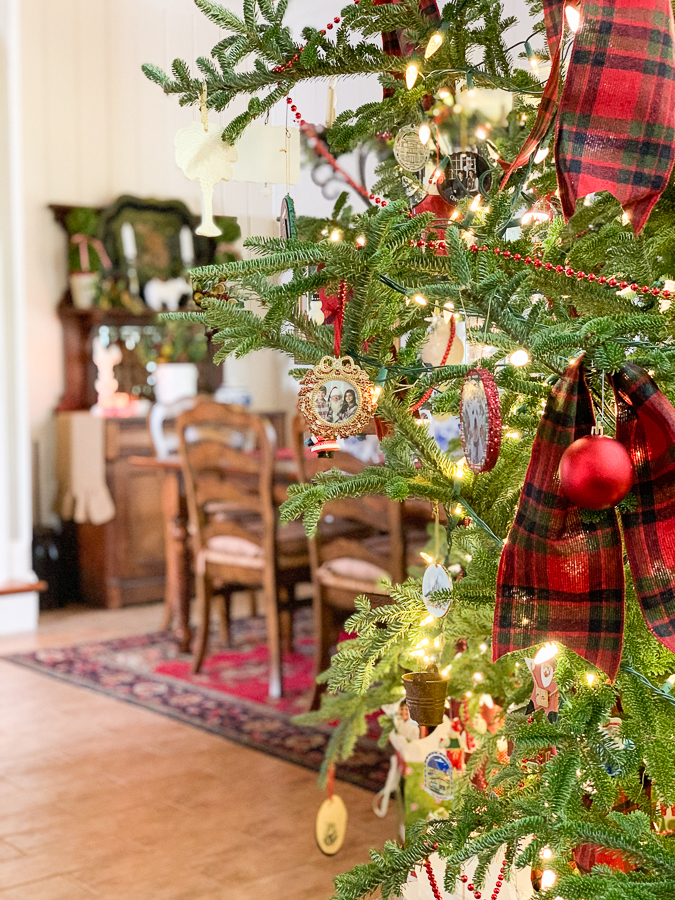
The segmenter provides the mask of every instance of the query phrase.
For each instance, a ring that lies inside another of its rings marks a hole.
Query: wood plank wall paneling
[[[41,453],[42,520],[50,517],[54,490],[52,412],[62,392],[61,332],[54,309],[65,286],[65,240],[46,207],[48,203],[103,204],[126,192],[143,196],[178,197],[196,211],[201,203],[197,183],[187,181],[174,163],[173,134],[198,114],[180,107],[174,97],[167,97],[141,74],[140,65],[147,60],[168,68],[174,56],[184,58],[193,66],[198,55],[210,51],[221,31],[197,11],[191,0],[20,0],[22,61],[25,223],[27,254],[26,279],[30,422]],[[284,187],[266,195],[261,186],[230,182],[215,189],[215,212],[238,215],[244,234],[277,233],[275,219]],[[275,401],[292,411],[293,390],[282,369],[268,354],[255,360],[232,361],[232,378],[246,383],[255,372],[257,409]],[[288,20],[297,36],[307,22],[320,27],[341,9],[342,0],[291,0]],[[306,175],[292,191],[299,211],[329,212],[332,205]],[[378,98],[379,86],[349,79],[338,87],[338,111],[354,107],[369,97]],[[296,97],[308,119],[322,122],[325,110],[325,84],[299,86]],[[507,12],[519,16],[512,43],[529,32],[524,0],[506,0]],[[241,100],[218,118],[223,122],[245,106]],[[272,112],[271,124],[282,124],[285,116],[283,108]],[[220,0],[239,13],[242,0]],[[262,365],[273,376],[260,379]],[[363,205],[355,198],[354,209],[361,210]]]
[[[123,193],[160,197],[178,197],[198,212],[201,197],[196,183],[188,181],[174,163],[174,133],[195,118],[197,113],[180,107],[174,97],[167,97],[143,76],[140,65],[148,60],[168,68],[174,57],[184,58],[191,64],[219,40],[220,30],[202,16],[190,0],[21,0],[21,26],[25,223],[27,253],[26,280],[30,420],[33,438],[40,446],[42,519],[50,519],[54,490],[53,410],[62,393],[61,329],[54,310],[66,284],[64,237],[46,206],[56,202],[87,205],[105,204]],[[253,230],[269,233],[274,229],[272,198],[263,196],[258,186],[230,183],[219,187],[213,202],[217,213],[238,215],[245,234]],[[239,11],[242,3],[231,0],[226,4]]]

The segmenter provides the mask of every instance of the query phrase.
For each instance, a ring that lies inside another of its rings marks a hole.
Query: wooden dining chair
[[[356,596],[366,595],[374,606],[389,603],[389,592],[381,579],[386,578],[395,583],[404,582],[409,565],[420,564],[419,551],[427,544],[428,536],[423,526],[406,530],[403,526],[402,505],[383,496],[367,496],[358,498],[345,498],[329,502],[323,507],[316,535],[309,543],[309,555],[313,589],[316,675],[328,668],[331,654],[346,620],[354,610]],[[348,474],[358,474],[366,466],[352,455],[344,451],[336,451],[332,458],[321,459],[307,453],[305,443],[308,433],[306,424],[300,416],[293,422],[293,442],[300,482],[309,482],[318,473],[335,467]],[[317,684],[312,701],[312,708],[318,708],[323,687]]]
[[[307,538],[300,523],[279,527],[273,494],[275,447],[274,430],[266,420],[241,408],[205,401],[180,415],[177,421],[195,562],[195,576],[198,613],[198,630],[194,648],[194,671],[200,671],[208,643],[212,597],[217,592],[223,595],[226,618],[226,631],[229,639],[230,598],[233,591],[261,588],[264,596],[270,664],[269,695],[281,697],[282,684],[279,610],[287,611],[290,617],[295,606],[295,584],[309,579]]]

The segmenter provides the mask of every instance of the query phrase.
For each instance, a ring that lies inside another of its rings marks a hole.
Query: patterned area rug
[[[214,635],[210,653],[199,675],[191,674],[191,657],[178,653],[174,641],[165,633],[155,633],[7,656],[7,660],[71,683],[89,688],[180,720],[236,742],[311,769],[318,770],[331,732],[331,727],[300,727],[291,721],[292,716],[308,709],[313,683],[311,620],[301,611],[296,617],[295,651],[284,656],[284,697],[275,701],[267,696],[268,665],[264,618],[235,621],[232,626],[232,648],[219,647]],[[389,756],[378,748],[373,736],[361,740],[354,756],[337,770],[337,777],[377,792],[384,785]]]

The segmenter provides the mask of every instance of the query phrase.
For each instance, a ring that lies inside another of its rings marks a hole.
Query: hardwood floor
[[[367,859],[368,848],[396,835],[395,811],[382,821],[371,812],[372,795],[351,785],[337,783],[349,812],[347,840],[337,857],[325,858],[316,847],[313,835],[315,813],[324,795],[317,791],[315,774],[153,713],[0,661],[0,900],[324,900],[332,894],[332,877]],[[117,610],[68,610],[43,614],[38,634],[0,639],[0,654],[154,630],[162,619],[159,605]]]

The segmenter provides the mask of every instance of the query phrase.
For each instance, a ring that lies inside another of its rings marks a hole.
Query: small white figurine
[[[148,281],[144,288],[144,298],[147,305],[157,313],[166,308],[173,313],[179,309],[180,302],[183,297],[192,293],[191,287],[185,278],[181,276],[164,281],[156,277]]]
[[[97,403],[95,409],[104,410],[111,406],[111,401],[120,385],[114,375],[114,367],[122,362],[122,352],[118,344],[103,345],[98,335],[93,342],[93,360],[97,368],[98,376],[94,385],[97,392]]]
[[[232,164],[238,160],[238,151],[222,140],[222,127],[213,123],[194,122],[179,130],[175,136],[176,162],[189,180],[198,180],[202,193],[202,221],[196,230],[196,234],[215,237],[221,234],[213,219],[212,198],[214,186],[221,180],[230,181],[233,174]]]

